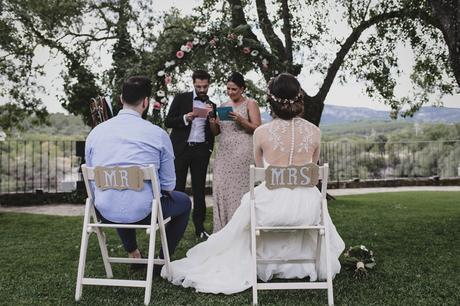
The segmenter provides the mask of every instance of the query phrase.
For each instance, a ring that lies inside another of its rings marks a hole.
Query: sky
[[[62,63],[58,60],[50,60],[48,49],[38,49],[36,56],[36,61],[40,63],[46,63],[45,69],[46,75],[39,80],[39,83],[45,87],[46,93],[42,94],[43,101],[49,112],[56,112],[67,113],[57,100],[57,95],[62,95],[62,81],[59,77]],[[342,85],[336,80],[327,96],[325,104],[355,107],[365,107],[378,110],[391,110],[385,104],[374,101],[364,94],[364,84],[350,81],[346,84]],[[186,1],[180,0],[163,0],[154,2],[156,11],[165,11],[173,7],[178,7],[184,14],[188,14],[192,12],[193,7],[201,4],[202,0],[190,0]],[[307,73],[301,73],[298,78],[302,86],[310,94],[314,94],[317,87],[312,81]],[[411,50],[401,47],[398,51],[398,56],[401,63],[409,68],[414,59]],[[449,96],[445,96],[442,101],[444,106],[460,108],[460,94]],[[403,75],[397,87],[397,92],[404,94],[406,92],[410,91],[410,81],[407,75]],[[110,58],[102,59],[102,66],[110,67]],[[222,83],[222,88],[226,85]]]

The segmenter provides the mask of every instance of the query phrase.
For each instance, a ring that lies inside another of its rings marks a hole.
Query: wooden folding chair
[[[255,306],[258,302],[258,290],[301,289],[327,289],[328,295],[328,304],[333,306],[333,290],[329,249],[329,231],[325,224],[325,213],[327,210],[327,199],[326,201],[328,174],[329,170],[327,163],[320,167],[314,164],[310,164],[303,166],[280,167],[258,168],[252,165],[250,167],[250,188],[251,222],[251,243],[252,265],[252,279],[253,303]],[[308,186],[316,186],[320,178],[322,180],[321,187],[322,201],[320,223],[316,225],[288,226],[282,226],[270,227],[258,225],[256,215],[254,186],[256,182],[265,181],[267,188],[272,189],[287,187],[290,188],[300,188]],[[315,258],[287,258],[261,259],[257,258],[256,249],[256,236],[259,236],[262,231],[266,232],[271,231],[297,231],[312,230],[317,232],[317,239],[316,254]],[[325,282],[309,282],[259,283],[257,280],[257,264],[262,263],[266,264],[271,263],[315,263],[315,268],[319,276],[321,246],[323,239],[326,246],[325,251],[326,268],[327,278]]]
[[[153,274],[153,268],[154,264],[164,264],[169,271],[170,259],[167,242],[165,229],[165,225],[171,218],[163,219],[160,199],[161,195],[159,189],[158,180],[154,166],[144,167],[135,166],[125,167],[87,167],[85,164],[81,166],[88,197],[86,201],[78,270],[75,298],[76,302],[80,300],[82,293],[83,285],[93,285],[139,287],[145,288],[144,303],[146,306],[150,303]],[[153,196],[151,214],[151,225],[122,224],[104,224],[97,218],[94,205],[94,195],[93,190],[90,186],[91,181],[95,181],[94,188],[111,189],[130,189],[139,190],[143,188],[144,181],[151,181]],[[105,233],[101,230],[104,228],[122,228],[145,229],[149,237],[148,258],[137,259],[133,258],[110,257],[107,249]],[[92,278],[84,277],[86,257],[89,238],[92,233],[96,233],[107,278]],[[111,263],[128,263],[147,264],[146,280],[137,280],[113,279]],[[156,230],[159,229],[162,247],[164,255],[164,259],[154,258],[155,250]]]

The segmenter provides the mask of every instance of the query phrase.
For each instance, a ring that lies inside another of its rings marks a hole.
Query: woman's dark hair
[[[232,82],[238,86],[238,87],[242,88],[246,88],[245,82],[244,78],[242,74],[238,72],[232,72],[232,74],[228,77],[227,82]]]
[[[268,94],[267,99],[274,114],[281,119],[288,120],[297,116],[303,112],[304,105],[303,102],[303,92],[299,82],[294,76],[288,73],[281,73],[270,81],[268,85]]]
[[[122,88],[122,98],[125,103],[136,106],[142,100],[147,97],[151,97],[152,87],[151,80],[145,76],[132,76],[124,81]]]

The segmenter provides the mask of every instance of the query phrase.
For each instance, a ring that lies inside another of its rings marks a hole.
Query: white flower
[[[252,50],[254,51],[251,51],[251,56],[256,56],[260,53],[256,50]]]
[[[193,41],[193,45],[196,45],[200,43],[200,40],[198,38],[194,38]]]
[[[365,267],[364,263],[360,261],[358,263],[357,261],[356,268],[359,269],[364,269]]]
[[[237,46],[242,46],[243,44],[243,37],[244,36],[240,35],[237,37],[238,41]]]
[[[161,77],[165,75],[165,73],[162,69],[161,71],[158,71],[157,76]]]
[[[158,90],[157,92],[157,96],[160,97],[164,97],[165,96],[165,92],[162,90]]]
[[[186,52],[187,52],[187,53],[191,51],[191,48],[185,45],[182,45],[180,49],[181,51]]]
[[[269,63],[267,59],[264,58],[262,61],[263,66],[264,65],[268,65],[268,63]]]
[[[161,99],[160,102],[165,103],[167,102],[167,99],[165,97]]]

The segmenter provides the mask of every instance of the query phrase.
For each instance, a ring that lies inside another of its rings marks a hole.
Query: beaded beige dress
[[[232,121],[220,121],[220,128],[221,132],[219,139],[216,155],[213,166],[213,233],[217,232],[227,224],[240,204],[242,196],[249,190],[249,167],[253,162],[253,145],[252,134],[247,132],[236,123]],[[248,98],[237,106],[233,106],[235,112],[244,118],[248,120]],[[221,106],[229,106],[232,105],[228,102]]]

